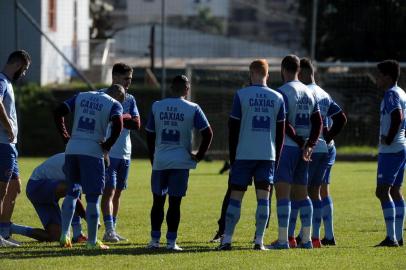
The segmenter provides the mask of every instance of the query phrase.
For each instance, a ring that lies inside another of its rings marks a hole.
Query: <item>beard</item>
[[[23,73],[24,73],[24,69],[22,66],[21,68],[17,70],[14,74],[12,78],[14,82],[15,81],[16,81],[21,78]]]

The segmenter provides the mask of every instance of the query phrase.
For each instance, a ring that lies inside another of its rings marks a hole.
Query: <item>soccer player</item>
[[[99,200],[104,188],[105,164],[109,165],[108,152],[119,136],[123,126],[122,111],[123,109],[120,103],[124,101],[125,91],[121,85],[115,84],[108,88],[105,92],[96,92],[92,91],[80,93],[62,103],[55,111],[55,118],[59,132],[67,143],[65,154],[65,162],[66,178],[69,183],[68,192],[62,205],[62,221],[60,243],[62,247],[71,247],[72,245],[68,235],[69,229],[74,213],[76,202],[79,197],[80,191],[80,187],[86,196],[87,205],[86,210],[86,217],[88,232],[88,239],[86,247],[90,249],[106,249],[109,247],[97,240],[97,236],[99,212]],[[72,129],[72,136],[70,137],[66,129],[64,122],[64,116],[71,112],[74,113],[74,117]],[[111,133],[109,138],[105,140],[108,126],[111,121]]]
[[[65,155],[63,152],[52,156],[35,168],[27,184],[26,193],[28,198],[33,205],[38,215],[45,230],[28,227],[15,224],[11,224],[11,233],[19,234],[36,239],[40,241],[58,241],[61,233],[61,211],[58,203],[59,199],[66,196],[68,185],[64,171]],[[72,224],[73,234],[73,243],[79,243],[86,242],[87,238],[82,232],[80,218],[85,218],[85,209],[79,199],[76,204],[76,209]]]
[[[187,76],[179,75],[173,79],[171,86],[171,92],[172,96],[153,103],[151,112],[146,127],[148,145],[152,167],[151,183],[153,196],[153,203],[151,211],[151,240],[147,248],[155,249],[159,248],[161,232],[161,227],[164,217],[164,206],[167,193],[169,196],[169,207],[167,212],[166,219],[168,230],[166,235],[167,241],[166,249],[177,251],[183,250],[176,243],[178,227],[180,220],[180,206],[182,198],[186,195],[189,173],[189,169],[196,168],[196,163],[202,160],[211,142],[213,134],[210,126],[202,110],[197,104],[190,102],[185,99],[188,93],[190,86]],[[198,152],[195,154],[191,154],[191,135],[194,128],[200,131],[202,139]]]
[[[110,160],[110,165],[106,170],[106,182],[101,201],[101,206],[105,228],[105,233],[102,241],[111,242],[115,242],[128,240],[120,235],[115,231],[120,201],[121,192],[127,188],[127,181],[131,158],[131,146],[130,130],[140,130],[140,118],[137,107],[135,98],[127,92],[132,80],[132,68],[124,63],[117,63],[113,66],[112,73],[112,83],[122,85],[126,91],[124,103],[122,103],[123,109],[123,121],[124,127],[118,139],[109,152]]]
[[[342,110],[332,99],[329,94],[316,84],[314,77],[314,67],[310,60],[306,58],[301,58],[300,64],[299,80],[307,86],[312,91],[319,106],[324,126],[322,131],[325,131],[325,136],[321,135],[314,149],[309,166],[309,172],[308,187],[309,195],[312,201],[313,208],[312,229],[312,242],[313,248],[321,248],[320,235],[320,228],[322,216],[323,206],[328,199],[322,200],[320,194],[323,181],[327,172],[329,173],[331,168],[330,161],[331,163],[332,149],[335,146],[332,140],[342,129],[346,123],[346,117]],[[322,240],[326,243],[335,243],[334,236],[332,233],[332,221],[330,225],[325,226],[326,232],[330,232],[331,225],[331,232],[326,239]],[[329,130],[328,119],[332,119],[333,124]],[[290,240],[291,238],[294,246],[294,235],[289,234]],[[296,217],[291,216],[290,220],[296,220]],[[328,224],[327,217],[325,222]],[[332,219],[332,213],[330,219]]]
[[[0,246],[19,246],[18,242],[10,238],[10,222],[14,208],[16,199],[21,190],[21,185],[19,176],[18,161],[17,162],[18,153],[16,148],[18,128],[14,94],[12,83],[24,76],[30,65],[31,61],[30,55],[25,50],[19,50],[11,53],[0,75],[0,173]]]
[[[281,67],[281,74],[285,84],[281,86],[278,90],[283,96],[287,113],[286,135],[283,148],[275,177],[275,187],[277,202],[278,230],[278,239],[271,244],[270,248],[275,249],[285,249],[289,248],[288,237],[288,231],[291,208],[291,188],[292,190],[292,210],[296,210],[300,213],[303,229],[303,237],[299,247],[306,248],[312,248],[310,236],[312,212],[313,210],[311,200],[307,195],[308,173],[308,163],[310,160],[313,148],[316,144],[322,127],[322,120],[318,105],[311,91],[302,83],[298,79],[298,75],[300,67],[300,61],[298,57],[294,55],[288,55],[282,60]]]
[[[252,61],[249,68],[250,74],[251,86],[238,90],[234,98],[232,110],[229,121],[229,146],[231,166],[229,184],[231,189],[229,202],[226,212],[225,231],[218,250],[230,250],[234,231],[240,217],[242,199],[249,184],[254,178],[257,200],[255,242],[254,249],[261,250],[266,250],[263,244],[264,231],[269,217],[269,194],[273,179],[275,164],[278,160],[283,143],[285,125],[285,109],[282,95],[267,87],[268,71],[268,62],[264,59]]]
[[[405,137],[405,130],[406,96],[405,91],[396,85],[400,75],[400,70],[399,63],[394,60],[385,60],[377,65],[378,72],[376,78],[377,87],[385,92],[380,108],[380,135],[378,161],[376,195],[381,202],[386,228],[386,238],[376,246],[396,247],[403,244],[403,230],[405,214],[405,205],[401,189],[405,169],[406,153],[405,146],[406,142]]]

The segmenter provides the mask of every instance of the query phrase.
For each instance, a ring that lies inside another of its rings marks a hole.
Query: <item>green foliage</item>
[[[187,196],[183,200],[178,244],[186,250],[181,253],[166,252],[164,248],[154,251],[145,248],[149,240],[150,228],[149,212],[152,204],[152,197],[150,189],[150,179],[151,165],[145,160],[132,161],[129,179],[129,189],[123,192],[118,222],[118,232],[129,238],[130,242],[110,244],[110,250],[104,251],[85,250],[83,245],[76,246],[72,249],[61,249],[57,243],[38,243],[21,236],[15,236],[16,239],[25,242],[22,248],[0,248],[0,269],[52,269],[218,269],[402,269],[406,269],[405,248],[373,248],[385,235],[384,221],[380,205],[374,194],[376,173],[376,163],[338,163],[333,167],[331,192],[334,199],[335,227],[337,246],[311,250],[293,249],[295,250],[261,252],[252,250],[252,238],[255,228],[255,213],[256,203],[253,187],[249,189],[244,197],[240,222],[236,227],[234,239],[234,250],[229,252],[218,252],[214,250],[217,244],[207,243],[215,233],[221,205],[227,185],[227,175],[217,175],[218,170],[222,167],[222,162],[199,163],[197,170],[191,171]],[[23,191],[17,200],[13,218],[14,223],[40,227],[40,221]],[[23,188],[32,171],[43,159],[31,159],[23,158],[19,160]],[[264,239],[267,244],[277,238],[277,227],[275,202],[273,198],[271,222]],[[161,241],[165,244],[166,225],[164,221]],[[98,238],[105,232],[103,225]]]
[[[16,101],[18,108],[24,112],[27,112],[34,109],[42,107],[51,105],[55,103],[55,100],[51,92],[44,88],[42,88],[37,84],[31,83],[18,88],[15,92]]]
[[[342,0],[333,1],[329,0],[319,0],[318,9],[316,59],[320,61],[325,60],[360,61],[379,61],[383,59],[393,58],[402,61],[406,61],[406,39],[402,38],[406,35],[406,1],[402,0],[356,0],[354,1]],[[307,19],[304,28],[304,48],[310,48],[310,34],[312,22],[312,9],[313,1],[305,0],[299,0],[299,11],[301,15]]]

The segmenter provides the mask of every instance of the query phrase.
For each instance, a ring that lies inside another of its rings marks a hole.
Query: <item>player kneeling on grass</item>
[[[109,248],[100,241],[97,241],[98,221],[100,213],[99,206],[100,196],[103,192],[104,187],[105,163],[109,164],[108,152],[119,136],[121,132],[123,125],[122,113],[123,109],[120,103],[124,100],[125,92],[124,88],[120,85],[114,84],[108,88],[105,92],[83,92],[67,100],[56,109],[55,114],[55,118],[59,131],[67,143],[65,154],[65,164],[66,176],[69,184],[68,189],[68,193],[62,205],[62,224],[60,241],[61,247],[72,247],[71,242],[68,236],[68,233],[74,212],[75,207],[81,188],[86,196],[87,205],[86,210],[86,217],[88,232],[88,239],[86,247],[90,249],[105,249]],[[64,116],[71,112],[74,113],[72,132],[70,139],[64,123]],[[107,132],[108,126],[111,121],[111,133],[109,138],[105,140]]]
[[[273,177],[275,166],[275,161],[278,161],[284,138],[285,109],[282,95],[267,87],[266,83],[268,78],[268,64],[266,60],[262,59],[253,61],[250,66],[250,77],[251,85],[238,91],[234,97],[233,105],[229,121],[229,146],[231,166],[229,183],[231,188],[230,198],[226,212],[226,218],[224,235],[218,250],[230,250],[234,231],[240,217],[242,199],[247,188],[253,178],[255,182],[257,201],[255,242],[254,249],[265,250],[263,243],[264,232],[269,216],[269,198],[270,186],[273,182]]]
[[[59,199],[66,196],[68,185],[64,171],[65,153],[60,153],[51,157],[35,168],[27,184],[26,195],[33,205],[41,221],[45,230],[23,226],[11,223],[11,232],[15,234],[19,234],[36,239],[40,241],[58,241],[61,233],[61,211],[58,203]],[[76,204],[76,211],[72,221],[73,239],[73,243],[81,243],[86,241],[87,237],[83,234],[80,219],[85,217],[85,211],[80,199]]]
[[[386,226],[386,238],[376,246],[382,246],[395,247],[399,245],[403,245],[403,230],[405,214],[405,203],[401,191],[401,187],[403,180],[406,158],[405,120],[406,108],[406,95],[403,89],[396,85],[400,75],[400,71],[399,62],[392,60],[386,60],[377,65],[378,71],[376,79],[377,87],[385,92],[380,109],[381,113],[380,124],[380,136],[378,160],[376,195],[381,203]]]
[[[189,175],[189,169],[196,168],[196,163],[202,160],[211,142],[213,134],[205,115],[201,109],[197,104],[190,102],[185,99],[188,93],[190,86],[187,77],[182,75],[174,77],[171,87],[172,97],[166,98],[153,104],[146,128],[148,145],[152,167],[151,183],[153,196],[153,203],[151,211],[151,240],[147,248],[155,249],[159,247],[161,232],[161,227],[164,217],[164,206],[167,193],[169,196],[169,206],[166,218],[168,229],[166,236],[167,240],[167,249],[179,251],[182,250],[176,243],[178,227],[180,220],[180,206],[182,198],[186,193]],[[198,151],[195,155],[191,153],[192,131],[194,128],[200,131],[202,136],[202,140]]]

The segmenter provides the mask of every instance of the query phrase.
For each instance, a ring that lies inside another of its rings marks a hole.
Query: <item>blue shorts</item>
[[[102,158],[98,158],[84,155],[75,155],[65,154],[65,169],[67,182],[69,183],[70,187],[68,188],[68,192],[76,189],[80,186],[84,194],[89,195],[100,195],[103,193],[105,181],[105,172],[104,161]]]
[[[289,146],[284,146],[282,150],[281,156],[279,161],[279,165],[275,175],[275,183],[280,182],[286,182],[290,184],[307,185],[308,183],[308,172],[309,162],[305,162],[302,157],[303,152],[299,147]]]
[[[245,188],[252,183],[252,177],[255,182],[265,182],[269,184],[273,183],[274,172],[275,162],[266,160],[236,160],[232,165],[230,171],[230,176],[229,183],[240,186]]]
[[[328,163],[325,174],[323,179],[323,183],[321,184],[330,184],[330,177],[332,166],[334,165],[336,157],[336,149],[334,145],[332,148],[329,148],[328,153]]]
[[[167,195],[177,197],[182,197],[186,195],[187,185],[188,187],[189,169],[168,169],[166,170],[152,170],[151,180],[151,184],[152,192],[157,195],[162,196]]]
[[[309,165],[308,181],[308,185],[311,186],[321,186],[327,169],[329,167],[328,162],[329,164],[329,158],[328,153],[313,153],[311,157],[312,160]]]
[[[406,157],[406,149],[396,153],[379,153],[378,156],[377,182],[378,186],[384,184],[392,186],[401,186],[403,182],[403,178],[404,174]]]
[[[57,187],[61,181],[43,180],[32,180],[30,179],[27,184],[26,195],[33,205],[39,217],[44,228],[45,228],[50,224],[54,224],[61,225],[61,211],[59,206],[58,201],[55,196],[55,191]]]
[[[110,166],[107,168],[105,178],[106,176],[106,179],[105,188],[118,189],[123,190],[127,188],[127,179],[128,177],[130,164],[130,160],[126,159],[122,159],[110,158]]]
[[[18,179],[19,177],[19,171],[17,158],[18,156],[18,152],[15,146],[15,144],[8,144],[0,143],[0,182],[8,182],[12,179]]]

